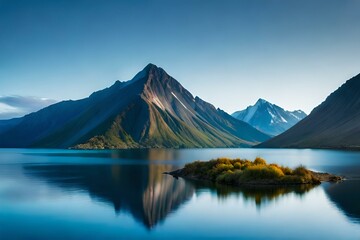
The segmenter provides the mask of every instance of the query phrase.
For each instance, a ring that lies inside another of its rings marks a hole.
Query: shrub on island
[[[320,179],[314,175],[311,171],[302,166],[293,169],[275,164],[267,164],[265,160],[259,157],[258,157],[253,161],[238,159],[219,158],[205,162],[197,161],[192,163],[186,164],[184,168],[178,173],[179,176],[202,180],[208,180],[222,184],[233,185],[253,184],[274,185],[314,184],[320,184]]]

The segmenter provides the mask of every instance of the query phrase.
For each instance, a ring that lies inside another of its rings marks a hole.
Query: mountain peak
[[[162,69],[153,64],[149,64],[130,81],[122,82],[118,81],[110,87],[93,93],[89,98],[71,102],[62,102],[26,116],[19,121],[2,123],[0,131],[0,147],[51,147],[100,148],[134,148],[167,147],[171,148],[190,147],[229,147],[250,146],[266,140],[269,136],[217,109],[211,104],[196,98],[175,79],[169,75]]]
[[[259,98],[256,103],[255,105],[264,104],[271,104],[269,102],[264,99],[260,98]]]
[[[160,68],[158,67],[154,64],[153,63],[149,63],[149,65],[148,63],[144,69],[150,69],[154,68],[155,69]]]
[[[168,76],[168,75],[165,71],[165,70],[155,65],[155,64],[150,63],[147,65],[130,80],[133,81],[134,81],[146,78],[147,82],[149,80],[150,76],[151,75],[155,75],[159,76],[163,75],[164,76]]]
[[[259,98],[257,102],[253,106],[249,106],[244,110],[233,113],[232,116],[240,120],[248,123],[259,130],[268,134],[273,135],[277,135],[283,132],[295,124],[307,115],[301,111],[301,112],[294,111],[294,112],[287,111],[282,108],[263,99]]]
[[[152,63],[149,63],[149,64],[145,66],[145,68],[141,71],[145,71],[148,75],[149,74],[153,73],[151,74],[157,73],[164,74],[168,75],[164,69]]]

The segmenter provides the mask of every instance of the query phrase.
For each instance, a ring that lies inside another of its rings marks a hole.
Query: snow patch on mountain
[[[283,118],[284,117],[280,115],[281,121],[287,123],[287,120]]]
[[[188,109],[182,101],[180,100],[179,99],[172,91],[171,93],[180,103],[184,108],[188,110]]]
[[[232,114],[232,116],[240,120],[244,121],[248,123],[259,130],[272,135],[277,135],[285,131],[294,125],[305,117],[306,115],[303,111],[299,110],[293,111],[287,111],[282,108],[263,99],[259,99],[255,104],[255,105],[247,107],[245,110],[238,111]]]
[[[292,113],[290,113],[290,115],[297,119],[301,120],[301,118],[296,115]]]

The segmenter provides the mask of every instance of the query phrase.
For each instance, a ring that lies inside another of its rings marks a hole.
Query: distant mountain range
[[[197,97],[196,98],[177,81],[160,68],[150,63],[131,80],[126,82],[117,81],[110,87],[94,93],[89,97],[78,101],[64,101],[50,106],[20,118],[0,122],[0,147],[16,147],[67,148],[71,147],[78,148],[93,148],[97,149],[108,148],[151,148],[155,147],[164,148],[195,147],[234,147],[251,146],[269,139],[268,135],[263,133],[246,123],[236,119],[219,109]]]
[[[280,135],[270,140],[259,145],[258,147],[270,147],[305,148],[349,148],[360,149],[360,74],[349,80],[329,96],[328,96],[326,100],[317,107],[304,119],[292,128]]]
[[[287,130],[308,115],[301,110],[293,111],[287,111],[282,108],[263,99],[259,99],[255,105],[247,107],[245,110],[237,111],[232,114],[232,116],[240,120],[248,123],[252,126],[261,131],[272,136],[275,136],[280,134]]]

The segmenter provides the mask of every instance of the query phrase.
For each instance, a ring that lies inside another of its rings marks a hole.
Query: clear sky
[[[349,78],[360,73],[360,1],[356,0],[220,0],[216,1],[208,0],[143,0],[116,1],[92,0],[0,0],[0,95],[4,99],[9,96],[17,96],[58,100],[83,98],[95,91],[109,86],[117,80],[129,80],[149,62],[162,67],[192,93],[230,113],[255,103],[260,97],[289,110],[302,109],[308,113]],[[0,112],[5,103],[0,103]]]

